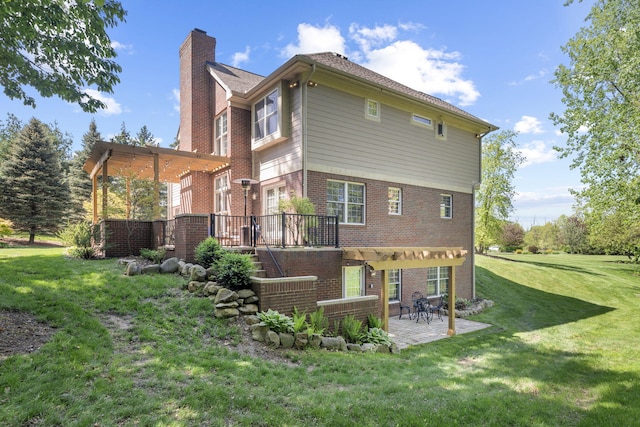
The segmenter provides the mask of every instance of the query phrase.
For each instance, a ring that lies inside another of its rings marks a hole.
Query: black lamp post
[[[249,189],[251,185],[257,183],[258,181],[248,178],[240,178],[232,181],[234,183],[242,184],[241,185],[244,191],[244,216],[246,220],[247,212],[247,200]]]

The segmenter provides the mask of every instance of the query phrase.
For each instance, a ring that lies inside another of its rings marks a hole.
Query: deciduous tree
[[[64,100],[79,104],[84,111],[93,112],[105,107],[102,102],[85,89],[92,88],[100,92],[111,93],[118,82],[121,68],[113,59],[116,54],[106,30],[124,20],[126,13],[119,2],[112,0],[20,0],[20,1],[0,1],[0,55],[2,65],[0,69],[0,83],[9,98],[22,100],[25,105],[35,106],[35,99],[27,93],[26,87],[32,87],[43,97],[58,96]]]
[[[515,187],[512,181],[515,173],[520,164],[524,161],[524,157],[515,150],[515,139],[517,133],[510,131],[502,131],[495,134],[491,134],[484,139],[482,145],[482,160],[481,185],[476,195],[475,241],[476,249],[479,253],[485,253],[488,247],[498,242],[502,233],[502,226],[513,210],[512,200],[515,195]]]

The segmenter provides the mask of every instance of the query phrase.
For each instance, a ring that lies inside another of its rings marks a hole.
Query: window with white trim
[[[352,298],[362,296],[364,293],[364,266],[345,266],[342,268],[343,278],[343,298]]]
[[[230,192],[229,179],[227,175],[223,175],[215,179],[214,187],[215,195],[215,203],[214,210],[216,214],[229,214],[229,198]]]
[[[228,140],[227,117],[227,112],[223,112],[215,121],[215,140],[214,153],[219,156],[227,156]]]
[[[388,211],[389,215],[402,215],[402,192],[400,188],[392,187],[388,187]]]
[[[390,302],[395,301],[400,301],[402,293],[401,292],[401,269],[392,269],[387,271],[389,287],[389,293],[388,297]]]
[[[429,128],[429,129],[433,128],[433,122],[430,118],[416,114],[414,114],[416,113],[412,114],[412,119],[411,121],[413,124]]]
[[[365,185],[360,183],[329,180],[327,182],[327,215],[331,216],[337,215],[340,223],[351,224],[365,224]]]
[[[279,209],[278,209],[280,201],[286,198],[285,185],[280,185],[278,186],[266,189],[265,194],[265,202],[264,211],[265,215],[270,215],[279,213]]]
[[[379,102],[371,99],[365,99],[365,117],[369,119],[379,121],[380,119],[380,106]]]
[[[279,110],[278,106],[279,88],[276,88],[255,104],[254,109],[254,138],[258,140],[274,134],[278,131]]]
[[[441,197],[440,208],[440,217],[448,219],[452,218],[452,196],[447,194],[441,194],[440,199]]]
[[[449,284],[450,271],[450,267],[428,267],[427,270],[427,294],[429,297],[438,296],[448,292]]]

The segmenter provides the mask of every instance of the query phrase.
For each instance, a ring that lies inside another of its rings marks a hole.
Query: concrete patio
[[[436,317],[428,324],[423,319],[418,322],[414,319],[411,321],[405,313],[400,320],[397,315],[389,319],[389,334],[391,338],[397,345],[401,349],[405,349],[410,346],[427,343],[448,337],[447,333],[448,327],[448,320],[447,316],[442,316],[442,321]],[[490,324],[482,323],[460,318],[455,318],[455,329],[457,335],[480,330],[491,326]]]

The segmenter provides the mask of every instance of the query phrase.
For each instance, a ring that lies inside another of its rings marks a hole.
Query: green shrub
[[[306,312],[299,312],[297,308],[298,307],[294,307],[293,314],[293,329],[295,333],[302,332],[308,329],[309,326],[307,322],[307,317]]]
[[[539,248],[538,247],[534,245],[531,245],[527,247],[528,252],[529,252],[533,254],[537,254],[539,252]]]
[[[216,260],[214,267],[217,283],[222,286],[234,290],[249,288],[251,284],[250,278],[254,271],[255,267],[248,255],[233,252],[223,251],[221,256]]]
[[[391,345],[392,343],[387,333],[381,328],[373,327],[368,330],[362,337],[362,342],[365,343],[378,344]]]
[[[161,263],[164,258],[166,254],[166,250],[162,248],[155,250],[151,249],[141,248],[140,251],[140,256],[153,262],[157,264]]]
[[[382,329],[383,325],[382,320],[376,316],[370,313],[367,317],[368,328],[378,328]]]
[[[3,237],[13,234],[14,230],[12,229],[13,225],[11,221],[0,218],[0,238]]]
[[[213,266],[218,259],[222,256],[222,254],[227,252],[219,243],[216,239],[212,237],[208,237],[197,245],[194,251],[194,257],[197,263],[202,266],[206,268]]]
[[[362,336],[363,322],[357,319],[352,315],[348,315],[343,319],[342,324],[342,335],[348,343],[359,343]]]
[[[75,258],[86,259],[92,259],[96,258],[100,249],[99,244],[100,242],[99,227],[88,222],[82,221],[80,222],[70,223],[56,234],[68,248],[67,254]]]
[[[290,333],[294,332],[294,321],[289,317],[276,311],[269,308],[267,312],[259,312],[257,315],[261,322],[263,323],[275,332],[280,333]]]
[[[520,249],[517,249],[515,252],[515,254],[521,254],[524,252]]]
[[[309,326],[307,330],[309,334],[323,334],[324,331],[328,329],[329,324],[329,320],[324,314],[324,307],[320,307],[320,308],[313,312],[309,316],[310,320],[309,322]]]

